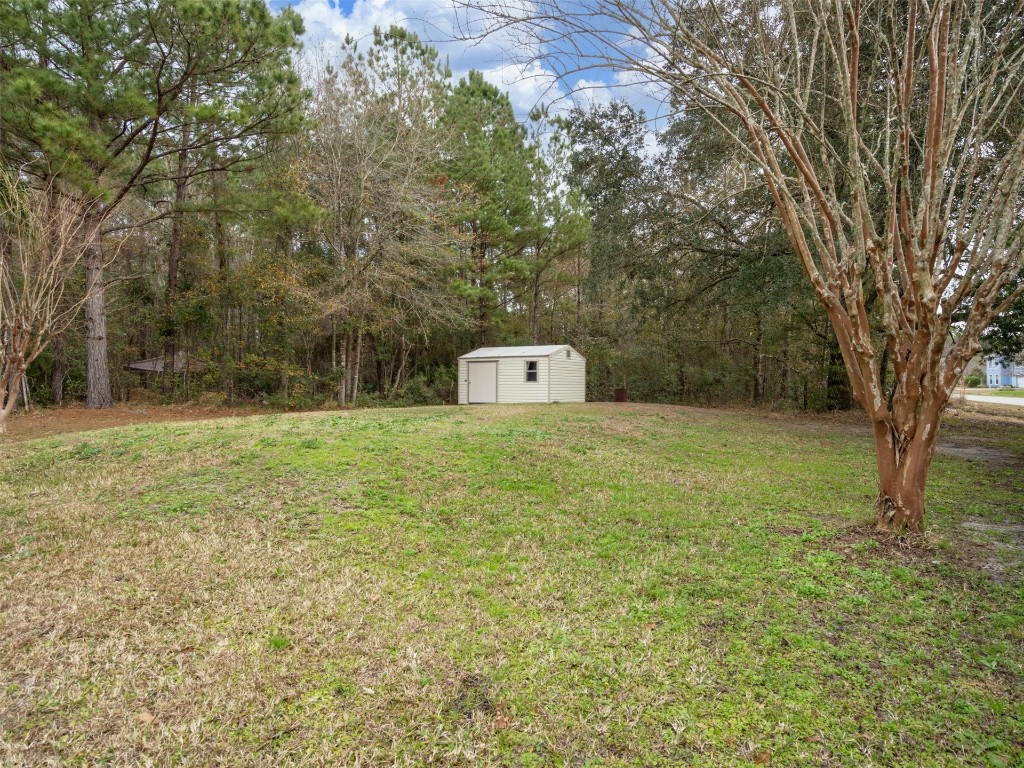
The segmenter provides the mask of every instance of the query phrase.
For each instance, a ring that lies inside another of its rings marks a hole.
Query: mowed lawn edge
[[[1024,520],[1024,437],[1019,426],[952,418],[944,427],[950,451],[937,455],[929,489],[929,534],[909,543],[870,533],[874,462],[867,433],[842,421],[672,407],[592,404],[386,410],[269,416],[141,426],[55,437],[3,447],[0,464],[0,763],[231,765],[1015,765],[1024,749],[1024,595],[1020,567],[1020,527]]]

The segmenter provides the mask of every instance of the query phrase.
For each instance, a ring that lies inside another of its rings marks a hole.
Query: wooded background
[[[372,40],[300,53],[301,19],[289,9],[273,15],[261,0],[150,3],[85,0],[68,5],[10,1],[0,11],[0,149],[6,166],[26,178],[60,185],[89,201],[99,234],[65,291],[69,304],[90,296],[79,319],[54,337],[27,370],[27,387],[35,404],[84,399],[97,408],[141,393],[169,401],[261,401],[278,407],[309,408],[329,403],[418,404],[454,401],[456,356],[480,345],[571,343],[588,359],[588,399],[603,400],[624,385],[636,400],[704,404],[762,404],[816,410],[854,405],[836,336],[802,272],[762,178],[699,110],[656,122],[621,101],[517,119],[507,96],[476,72],[457,81],[433,49],[402,29],[379,30]],[[155,357],[174,375],[130,370],[127,364]]]

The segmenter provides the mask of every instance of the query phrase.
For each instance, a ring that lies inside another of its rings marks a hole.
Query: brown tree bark
[[[234,386],[233,370],[231,363],[233,359],[230,348],[232,332],[231,311],[229,281],[230,257],[225,229],[223,213],[221,209],[225,172],[221,170],[213,171],[211,187],[214,210],[213,219],[217,268],[217,282],[218,296],[221,309],[221,336],[218,362],[222,387],[228,402],[233,402]]]
[[[357,401],[361,371],[363,336],[363,329],[360,327],[357,332],[357,337],[355,347],[355,360],[353,368],[351,391],[351,402],[354,403]]]
[[[189,144],[191,133],[191,125],[187,120],[182,127],[181,144],[182,148],[177,151],[177,168],[175,182],[174,210],[172,219],[168,257],[168,269],[163,312],[164,336],[162,389],[165,395],[173,390],[176,352],[177,332],[174,316],[174,304],[176,300],[178,279],[182,248],[184,204],[187,198],[188,170],[188,151],[184,148]]]
[[[876,502],[877,520],[876,527],[880,530],[920,533],[924,530],[925,492],[928,473],[935,450],[942,409],[936,401],[926,406],[911,438],[907,440],[884,422],[875,421],[873,429],[879,484],[879,494]]]
[[[532,285],[532,296],[530,314],[530,329],[531,343],[535,345],[539,343],[539,316],[540,294],[540,273],[534,275]]]
[[[66,345],[63,334],[57,334],[50,345],[53,351],[54,363],[50,378],[50,397],[52,402],[59,405],[63,403],[64,383],[67,371]]]
[[[756,325],[755,348],[754,352],[755,358],[753,388],[753,404],[760,404],[764,398],[764,367],[763,354],[764,328],[762,315],[758,314],[756,317]]]
[[[87,298],[84,305],[87,379],[86,407],[92,409],[111,408],[113,401],[109,372],[105,284],[105,265],[99,230],[96,226],[84,260]]]

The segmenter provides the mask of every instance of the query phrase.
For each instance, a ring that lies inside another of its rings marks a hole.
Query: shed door
[[[482,403],[497,403],[497,362],[469,362],[467,366],[468,372],[468,400],[469,404]]]

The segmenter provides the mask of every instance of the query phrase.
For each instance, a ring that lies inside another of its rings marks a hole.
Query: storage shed
[[[585,402],[585,358],[569,345],[553,345],[506,347],[481,347],[460,357],[458,361],[458,404]]]

